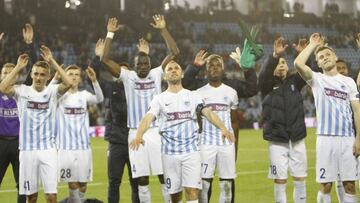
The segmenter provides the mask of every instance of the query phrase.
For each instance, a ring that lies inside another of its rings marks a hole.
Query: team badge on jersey
[[[225,102],[226,102],[230,99],[226,96],[223,98]]]
[[[188,107],[190,105],[190,101],[186,101],[185,100],[184,105]]]
[[[341,89],[344,90],[346,89],[346,86],[345,85],[341,85]]]

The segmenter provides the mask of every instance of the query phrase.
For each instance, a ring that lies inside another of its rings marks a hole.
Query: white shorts
[[[162,160],[164,168],[164,180],[169,193],[174,194],[179,192],[183,190],[183,187],[202,189],[201,172],[201,157],[199,151],[189,153],[180,155],[168,155],[162,154]]]
[[[57,153],[56,149],[48,149],[45,150],[20,151],[19,158],[20,163],[19,176],[19,194],[26,195],[30,195],[38,192],[39,182],[40,179],[44,188],[45,194],[57,194]]]
[[[219,173],[219,178],[224,179],[232,179],[236,178],[235,154],[235,145],[233,144],[231,145],[218,146],[210,145],[200,145],[201,163],[202,168],[201,171],[202,178],[214,178],[215,169],[217,168]]]
[[[92,173],[93,169],[92,164],[92,154],[91,149],[81,150],[61,150],[61,148],[58,152],[58,179],[62,182],[80,182],[84,183],[92,181]]]
[[[288,179],[288,172],[290,169],[290,175],[293,177],[307,177],[307,161],[306,148],[305,144],[304,139],[294,142],[289,141],[289,143],[274,142],[269,141],[269,155],[270,163],[268,175],[268,179]]]
[[[145,143],[144,145],[140,145],[139,149],[136,151],[129,149],[129,156],[133,178],[144,177],[142,176],[158,175],[162,175],[163,171],[161,157],[161,136],[159,135],[158,126],[153,128],[149,128],[143,136]],[[128,140],[129,144],[136,136],[137,129],[130,129],[129,134]]]
[[[354,137],[328,136],[318,135],[316,143],[316,182],[321,183],[333,182],[338,180],[343,181],[353,181],[358,179],[357,170],[358,164],[357,160],[353,154],[353,145],[355,141]]]

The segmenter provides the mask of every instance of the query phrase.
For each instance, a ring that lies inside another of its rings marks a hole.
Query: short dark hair
[[[66,66],[65,72],[69,70],[74,70],[72,69],[76,70],[80,70],[81,73],[82,68],[74,64],[69,65],[67,68]]]
[[[316,49],[314,53],[315,55],[316,56],[318,52],[322,51],[323,50],[327,49],[333,52],[333,53],[337,53],[334,51],[335,50],[330,47],[325,45],[324,46],[320,46],[317,48]]]
[[[44,61],[38,61],[32,66],[36,66],[44,68],[50,71],[50,66],[48,62]]]

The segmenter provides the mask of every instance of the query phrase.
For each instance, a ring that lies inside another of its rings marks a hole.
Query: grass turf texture
[[[237,164],[236,193],[235,203],[251,203],[249,202],[265,203],[274,202],[273,195],[273,181],[267,179],[268,165],[269,167],[267,142],[262,139],[262,130],[241,130],[240,132]],[[107,203],[107,142],[100,138],[92,138],[93,164],[94,168],[93,175],[93,182],[89,183],[86,196],[89,198],[97,198]],[[307,197],[307,202],[316,202],[317,191],[319,187],[315,180],[315,146],[316,138],[314,129],[308,129],[308,136],[306,140],[308,159]],[[0,202],[5,203],[11,203],[16,202],[16,190],[11,167],[9,167],[1,185],[0,192]],[[150,177],[150,186],[152,202],[157,203],[162,202],[161,189],[157,177]],[[125,171],[120,191],[120,202],[126,203],[131,202],[130,188],[127,173]],[[64,198],[68,195],[67,185],[61,182],[58,186],[58,201]],[[213,194],[211,199],[211,203],[218,202],[219,189],[218,180],[216,176],[213,187]],[[290,178],[287,185],[287,196],[288,202],[293,202],[292,198],[293,186]],[[45,202],[43,190],[40,190],[39,195],[38,202]],[[332,194],[332,200],[336,203],[335,189],[333,185]]]

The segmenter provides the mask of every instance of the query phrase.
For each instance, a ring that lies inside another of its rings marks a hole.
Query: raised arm
[[[294,62],[294,65],[296,69],[302,78],[306,81],[311,80],[312,78],[312,71],[310,67],[306,65],[306,63],[310,56],[315,50],[316,48],[324,43],[323,39],[320,35],[319,33],[313,33],[310,38],[309,43],[299,54],[296,58]]]
[[[29,58],[29,57],[27,54],[23,54],[18,57],[17,63],[14,69],[1,81],[0,86],[0,93],[7,94],[5,95],[13,96],[15,93],[13,86],[14,86],[15,82],[20,71],[25,68],[28,62]]]
[[[108,21],[107,28],[107,32],[108,32],[105,40],[105,44],[103,50],[103,54],[101,60],[105,65],[105,67],[113,76],[118,78],[120,76],[121,68],[117,63],[109,59],[109,55],[111,47],[112,40],[114,36],[115,32],[119,30],[121,26],[118,24],[118,20],[115,18],[110,18]],[[99,42],[98,40],[98,42],[97,45]]]
[[[136,150],[139,148],[140,144],[144,144],[143,136],[146,131],[150,126],[151,124],[155,119],[156,118],[154,114],[150,113],[147,113],[142,119],[137,130],[136,136],[134,140],[132,140],[129,146],[131,149]]]
[[[100,86],[97,80],[96,74],[93,68],[89,67],[86,70],[86,72],[88,76],[92,83],[94,89],[95,95],[91,95],[91,97],[89,97],[87,102],[90,104],[96,104],[102,102],[104,100],[104,96]]]
[[[357,39],[356,37],[357,47],[360,48],[360,33],[357,33]]]
[[[2,31],[0,34],[0,41],[1,41],[4,35],[4,33]]]
[[[45,61],[47,61],[50,65],[52,67],[56,70],[61,77],[62,82],[59,86],[58,89],[58,93],[60,96],[66,93],[67,90],[71,88],[72,84],[69,78],[66,73],[59,65],[53,57],[52,53],[50,49],[44,45],[42,45],[40,49],[41,55]]]
[[[182,81],[183,86],[188,89],[194,90],[200,87],[201,86],[201,82],[198,82],[200,81],[196,79],[196,77],[202,68],[204,68],[204,67],[208,53],[204,50],[199,50],[199,51],[196,55],[193,64],[189,64],[186,68],[184,73],[184,77]]]
[[[227,138],[230,142],[235,142],[235,138],[233,133],[229,132],[226,128],[224,124],[217,115],[217,114],[213,112],[210,108],[206,107],[201,110],[201,114],[211,123],[221,130],[221,131],[223,138]]]
[[[159,29],[160,32],[165,41],[167,47],[171,52],[174,56],[180,55],[179,54],[180,52],[177,46],[175,41],[169,32],[166,27],[166,23],[165,19],[163,15],[154,15],[153,17],[154,23],[150,23],[150,25],[157,29]]]

